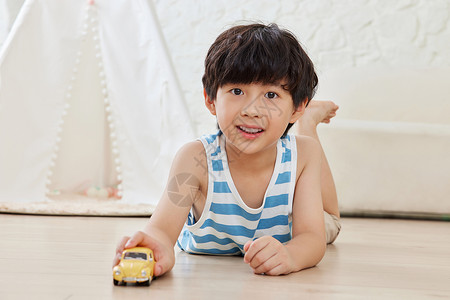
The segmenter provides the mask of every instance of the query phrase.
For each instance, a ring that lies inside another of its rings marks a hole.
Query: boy
[[[205,105],[217,119],[219,132],[189,143],[181,148],[174,159],[166,189],[152,216],[142,232],[137,232],[132,238],[124,237],[118,247],[113,265],[117,264],[122,250],[136,245],[152,248],[156,258],[155,275],[159,276],[170,270],[175,263],[174,244],[189,253],[235,255],[244,255],[244,261],[258,274],[277,275],[290,273],[314,266],[322,259],[327,243],[333,242],[339,231],[339,213],[334,183],[316,133],[316,126],[321,122],[328,123],[338,108],[334,103],[314,101],[305,109],[314,93],[318,81],[312,62],[291,33],[274,25],[252,24],[232,27],[219,36],[208,51],[203,78]],[[289,128],[299,119],[299,136],[287,135]]]

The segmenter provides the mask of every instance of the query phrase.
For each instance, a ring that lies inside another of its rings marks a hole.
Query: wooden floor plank
[[[142,228],[147,219],[140,218],[58,217],[0,214],[0,299],[150,299],[223,299],[283,299],[287,298],[330,299],[416,299],[449,298],[450,291],[450,222],[379,219],[365,219],[347,218],[342,220],[343,229],[335,244],[328,246],[326,256],[317,267],[286,276],[275,277],[254,275],[249,267],[238,257],[198,256],[176,251],[177,261],[173,270],[166,275],[153,281],[150,287],[117,287],[112,284],[111,262],[116,244],[120,238]]]

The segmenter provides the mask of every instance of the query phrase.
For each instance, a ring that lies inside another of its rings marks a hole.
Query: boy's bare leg
[[[304,115],[298,120],[297,129],[297,134],[309,136],[314,138],[320,143],[316,128],[319,123],[330,123],[330,119],[336,115],[336,112],[339,107],[331,101],[311,101],[305,111]],[[324,210],[330,214],[340,217],[337,197],[335,185],[330,168],[323,149],[322,150],[321,183],[322,200],[323,202]]]

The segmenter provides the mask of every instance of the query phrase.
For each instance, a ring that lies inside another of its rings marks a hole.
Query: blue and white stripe
[[[181,249],[189,253],[203,254],[240,255],[244,253],[243,247],[246,242],[264,236],[272,236],[283,243],[288,242],[291,238],[290,228],[297,159],[296,141],[294,135],[288,135],[278,141],[276,162],[273,174],[265,194],[263,205],[259,208],[254,209],[247,206],[241,198],[233,182],[229,171],[225,146],[225,138],[220,131],[216,134],[205,136],[200,139],[205,147],[208,167],[208,192],[204,210],[199,220],[195,221],[191,210],[187,221],[178,239],[178,244]]]

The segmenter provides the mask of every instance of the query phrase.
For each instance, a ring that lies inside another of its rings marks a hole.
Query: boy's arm
[[[285,246],[272,237],[268,236],[260,238],[252,242],[248,242],[244,247],[246,254],[243,260],[248,263],[257,274],[264,273],[268,275],[275,275],[286,274],[314,266],[323,258],[326,246],[323,211],[321,196],[320,184],[321,148],[317,141],[308,137],[298,137],[298,148],[301,149],[301,161],[299,156],[298,169],[300,173],[295,187],[292,216],[292,239]]]
[[[292,216],[292,239],[286,246],[293,259],[293,271],[297,271],[314,266],[319,263],[325,254],[326,244],[324,217],[321,193],[321,147],[317,141],[308,137],[301,137],[301,141],[298,145],[303,157],[305,158],[304,165],[295,187]]]
[[[161,198],[152,215],[142,231],[137,232],[130,238],[125,236],[119,244],[116,251],[120,255],[124,249],[139,246],[151,248],[154,252],[157,263],[155,267],[155,275],[158,276],[170,270],[173,266],[175,262],[174,253],[174,246],[194,202],[203,199],[203,193],[201,192],[202,182],[207,177],[205,157],[205,153],[201,142],[197,141],[186,144],[179,150],[174,159],[169,175],[168,182]],[[113,263],[118,264],[117,256]]]
[[[154,212],[145,227],[143,231],[148,234],[154,231],[163,233],[166,238],[168,243],[173,247],[175,244],[189,212],[194,202],[202,200],[204,196],[200,189],[203,184],[202,179],[206,178],[207,170],[205,157],[205,151],[200,141],[196,141],[187,144],[181,148],[175,157],[169,175],[168,182],[162,196]]]

